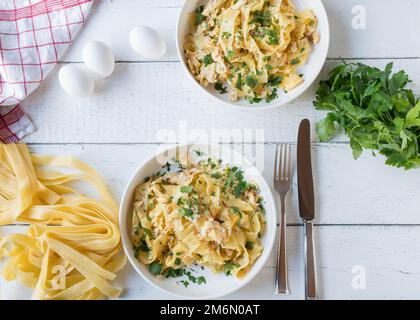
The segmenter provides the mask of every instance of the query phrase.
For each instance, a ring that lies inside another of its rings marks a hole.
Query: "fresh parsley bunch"
[[[332,139],[339,128],[343,129],[349,138],[354,158],[357,159],[365,149],[371,149],[373,153],[377,151],[386,157],[386,164],[407,169],[420,167],[420,156],[419,152],[420,136],[420,102],[406,86],[409,81],[408,75],[402,70],[396,73],[392,74],[393,63],[389,63],[383,70],[360,63],[354,64],[344,62],[331,71],[329,79],[321,82],[316,94],[315,109],[329,111],[325,119],[317,123],[316,129],[320,141],[327,141]]]

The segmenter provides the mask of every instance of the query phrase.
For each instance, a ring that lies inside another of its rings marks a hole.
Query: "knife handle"
[[[315,254],[314,239],[313,230],[313,226],[312,222],[305,222],[304,230],[305,240],[305,288],[306,300],[316,300],[317,298],[316,271]]]

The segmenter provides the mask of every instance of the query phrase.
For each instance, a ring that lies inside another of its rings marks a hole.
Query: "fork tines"
[[[283,182],[287,182],[290,187],[291,177],[291,144],[278,144],[276,150],[275,162],[274,171],[274,179],[275,183]],[[276,191],[280,192],[279,190]]]

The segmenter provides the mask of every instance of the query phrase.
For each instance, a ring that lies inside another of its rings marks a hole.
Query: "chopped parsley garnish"
[[[204,154],[204,152],[200,150],[194,150],[194,152],[195,152],[197,156],[203,156]]]
[[[254,11],[253,13],[253,17],[250,23],[257,23],[263,26],[269,26],[271,23],[271,16],[269,11]]]
[[[279,44],[279,40],[278,33],[276,30],[272,29],[264,29],[264,33],[268,38],[268,43],[271,45],[277,45]]]
[[[138,236],[141,230],[143,231],[145,238],[146,236],[149,237],[151,239],[153,238],[151,230],[148,229],[143,227],[140,221],[137,226],[136,226],[134,230],[134,234]]]
[[[231,209],[232,209],[234,213],[238,214],[241,219],[242,217],[242,213],[239,208],[235,207],[231,207]]]
[[[239,268],[240,266],[239,264],[231,262],[232,261],[226,261],[224,265],[224,273],[226,276],[230,276],[231,275],[231,271],[235,268]]]
[[[207,17],[203,15],[204,6],[202,5],[195,10],[194,15],[194,22],[196,26],[197,26],[203,22],[206,18]]]
[[[242,82],[242,75],[243,74],[239,73],[237,79],[235,87],[240,90],[242,90],[243,83]]]
[[[175,278],[183,276],[183,269],[179,269],[169,268],[164,272],[165,277],[168,278]]]
[[[140,244],[140,245],[134,248],[134,257],[137,259],[139,256],[140,252],[150,252],[150,248],[148,247],[147,242],[143,239]]]
[[[189,194],[193,191],[193,187],[191,186],[181,186],[180,190],[182,193],[186,193]]]
[[[296,65],[300,63],[300,59],[299,58],[295,58],[291,60],[291,64],[294,65]]]
[[[254,242],[250,241],[246,241],[246,246],[245,244],[246,249],[251,250],[254,248]]]
[[[224,87],[222,82],[216,82],[214,87],[216,91],[217,90],[220,94],[226,94],[228,92],[226,87],[225,86]]]
[[[266,97],[266,102],[269,103],[273,101],[278,98],[277,90],[275,87],[270,94]]]
[[[162,272],[162,264],[158,263],[153,263],[149,265],[149,269],[152,274],[156,275],[160,275]]]
[[[197,278],[197,284],[200,285],[204,283],[205,284],[206,284],[206,280],[204,276],[200,276],[198,277]]]
[[[233,195],[237,198],[241,197],[244,193],[247,190],[252,187],[252,185],[248,184],[244,178],[243,171],[236,167],[232,167],[229,171],[224,186],[222,190],[225,192],[228,187],[232,190]]]
[[[176,278],[184,276],[186,276],[188,280],[182,280],[180,281],[186,288],[190,283],[199,284],[197,285],[206,284],[206,280],[204,276],[197,276],[199,277],[194,276],[191,272],[186,270],[182,268],[177,269],[173,268],[169,268],[162,272],[162,265],[161,265],[157,263],[152,263],[149,267],[153,274],[157,275],[161,274],[167,278]],[[181,265],[182,261],[178,257],[174,264],[178,265]],[[201,269],[204,270],[204,268]],[[153,267],[153,272],[152,270]]]
[[[223,38],[221,39],[227,39],[231,37],[231,33],[229,32],[223,32],[221,37]]]
[[[260,103],[262,100],[262,98],[256,97],[247,97],[247,99],[251,104],[256,103]]]
[[[248,183],[244,180],[240,180],[235,186],[233,192],[234,196],[237,198],[238,198],[246,191],[248,187]]]
[[[153,238],[151,230],[150,230],[146,228],[142,228],[145,235],[146,236],[150,237],[148,238]]]
[[[180,211],[180,213],[185,216],[188,217],[192,217],[193,215],[193,211],[189,208],[182,208],[178,210]]]
[[[197,276],[199,277],[194,276],[191,272],[181,268],[179,269],[169,268],[162,274],[167,278],[175,278],[179,277],[186,276],[188,280],[182,280],[180,281],[186,288],[190,283],[199,284],[197,285],[206,284],[206,280],[204,276]]]
[[[216,173],[212,173],[210,176],[212,177],[210,178],[219,179],[222,177],[222,174],[218,172],[214,172]]]
[[[214,63],[214,61],[211,55],[212,54],[208,54],[204,56],[203,60],[204,66],[207,66],[213,63]]]
[[[148,246],[146,241],[144,240],[143,240],[140,245],[139,248],[141,251],[148,252],[151,250]]]
[[[251,88],[253,88],[257,86],[258,82],[254,75],[248,75],[246,78],[246,84]]]
[[[273,76],[275,77],[270,77],[268,82],[267,85],[269,86],[278,87],[281,82],[282,82],[283,78],[284,77],[278,76]]]

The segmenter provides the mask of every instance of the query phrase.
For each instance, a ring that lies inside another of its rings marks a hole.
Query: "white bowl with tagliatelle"
[[[178,54],[183,65],[192,80],[212,96],[231,105],[259,109],[284,105],[301,95],[314,81],[319,74],[325,62],[329,46],[329,25],[326,12],[320,0],[186,0],[179,15],[176,34]]]
[[[123,245],[128,258],[135,269],[146,281],[165,292],[179,297],[193,299],[206,299],[219,297],[234,292],[246,284],[260,272],[269,257],[274,241],[277,228],[276,208],[271,190],[258,170],[240,154],[228,148],[205,145],[183,145],[162,151],[143,164],[132,177],[124,193],[120,209],[120,225]]]

